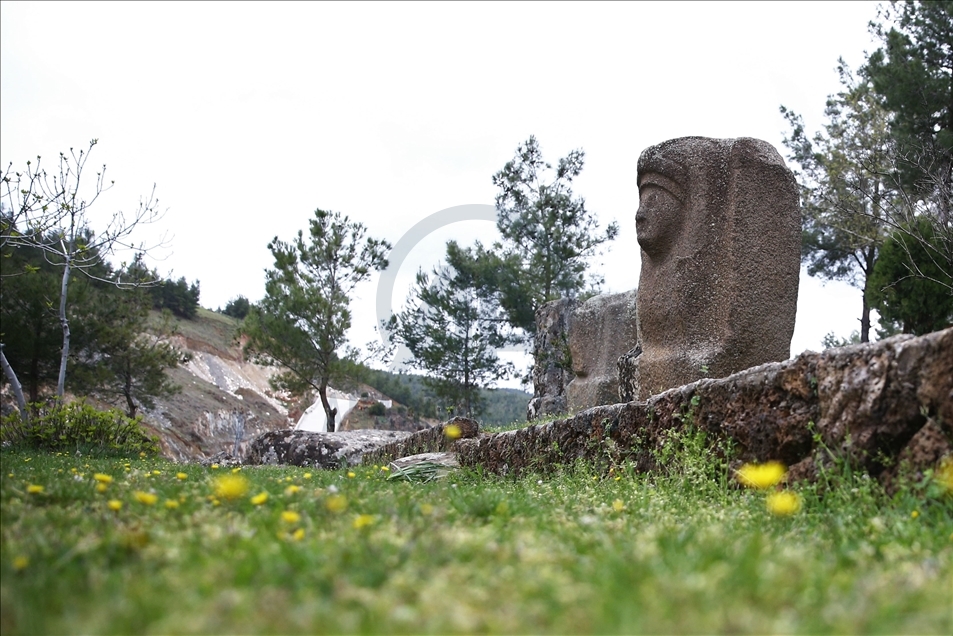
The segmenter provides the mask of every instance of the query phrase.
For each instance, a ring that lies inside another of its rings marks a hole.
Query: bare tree
[[[113,187],[114,181],[106,182],[106,166],[96,173],[93,184],[89,186],[89,178],[85,176],[90,155],[98,140],[92,139],[87,149],[59,154],[58,168],[52,175],[43,168],[39,156],[34,166],[29,160],[22,172],[15,171],[11,162],[3,173],[3,212],[0,227],[0,247],[23,247],[41,250],[48,262],[62,269],[58,313],[63,335],[57,390],[57,397],[63,396],[70,343],[70,329],[67,311],[67,293],[70,280],[74,272],[102,280],[92,271],[118,249],[135,249],[141,252],[148,248],[132,244],[131,237],[137,226],[154,222],[160,218],[154,185],[148,198],[141,199],[137,209],[131,215],[120,211],[113,213],[105,227],[97,233],[92,232],[91,208],[103,192]],[[7,374],[16,391],[20,386],[11,368]],[[20,273],[4,271],[4,276]],[[121,281],[105,281],[122,286]]]

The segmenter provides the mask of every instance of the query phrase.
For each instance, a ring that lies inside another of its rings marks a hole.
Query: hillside
[[[172,343],[191,357],[186,364],[170,371],[170,376],[183,390],[175,396],[157,399],[154,409],[143,409],[144,422],[160,439],[164,455],[179,462],[210,457],[220,453],[244,454],[249,442],[263,432],[291,428],[310,401],[298,396],[276,395],[268,383],[274,369],[245,360],[236,337],[239,320],[202,308],[193,320],[178,320]],[[351,394],[365,397],[339,424],[339,430],[374,428],[393,430],[415,430],[437,423],[442,415],[419,376],[367,369],[361,383],[350,389]],[[497,426],[524,419],[526,404],[531,396],[519,390],[500,389],[484,391],[487,408],[479,419],[486,425]],[[393,407],[380,414],[370,409],[377,400],[393,400]]]

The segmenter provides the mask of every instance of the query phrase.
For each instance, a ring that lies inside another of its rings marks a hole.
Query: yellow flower
[[[179,480],[186,480],[188,476],[186,473],[182,472],[178,472],[175,477]]]
[[[107,506],[108,506],[110,510],[117,511],[121,509],[123,504],[120,500],[113,499],[108,502]]]
[[[226,474],[216,478],[215,483],[215,496],[222,499],[233,500],[241,498],[245,496],[249,489],[249,481],[240,475]]]
[[[20,571],[26,568],[29,564],[29,558],[25,556],[21,555],[14,558],[12,564],[13,567],[16,571]]]
[[[109,486],[105,483],[97,483],[95,488],[97,492],[98,492],[102,493],[107,491]]]
[[[141,491],[135,491],[134,496],[137,501],[146,505],[154,505],[158,499],[157,495]]]
[[[285,494],[290,496],[295,494],[301,490],[300,486],[294,485],[289,485],[285,490]]]
[[[161,471],[157,470],[153,470],[152,473],[154,475],[160,475],[161,473]]]
[[[773,514],[780,516],[789,516],[798,512],[801,507],[801,498],[795,493],[788,491],[772,492],[766,499],[766,505],[768,510]]]
[[[95,481],[96,481],[102,484],[109,484],[113,482],[113,478],[110,475],[101,473],[95,473],[93,477]]]
[[[423,515],[428,516],[434,513],[434,506],[428,503],[420,504],[420,511]]]
[[[370,526],[374,524],[376,520],[374,516],[366,514],[362,514],[357,516],[354,520],[352,525],[354,529],[361,529]]]
[[[353,478],[357,476],[356,475],[353,471],[349,471],[347,474],[348,479],[349,478]]]
[[[625,509],[625,504],[621,499],[617,499],[613,501],[612,505],[613,511],[620,512]]]
[[[31,494],[42,494],[45,488],[41,485],[28,484],[27,488],[27,492]]]
[[[292,536],[294,540],[299,541],[303,539],[305,535],[305,530],[302,528],[297,528],[292,535]]]
[[[384,472],[389,472],[390,470],[391,469],[387,466],[381,466],[380,470]]]
[[[175,500],[166,500],[164,505],[168,509],[175,509],[179,507],[179,502]]]
[[[291,524],[296,523],[300,521],[300,514],[294,511],[288,510],[282,512],[281,517],[284,522]]]
[[[267,501],[269,496],[267,492],[263,492],[259,494],[254,496],[250,500],[252,504],[256,505],[262,505]]]
[[[209,467],[214,470],[215,470],[219,468],[220,467],[219,464],[215,463],[214,463]]]
[[[919,512],[918,510],[913,510],[911,513],[911,517],[912,519],[916,519],[918,518],[920,513]]]
[[[234,474],[237,473],[241,471],[241,467],[235,467],[237,468],[234,468],[230,471]]]
[[[307,472],[302,476],[306,479],[311,479],[312,477],[312,473],[308,472]]]
[[[459,426],[454,424],[450,424],[444,427],[444,434],[448,439],[453,440],[460,438],[462,432]]]
[[[344,511],[347,507],[348,503],[346,498],[342,495],[332,495],[327,498],[325,503],[327,510],[333,513],[338,513]]]
[[[745,487],[760,489],[766,489],[774,486],[782,480],[786,473],[784,465],[776,461],[770,461],[763,464],[744,464],[737,472],[738,479]]]

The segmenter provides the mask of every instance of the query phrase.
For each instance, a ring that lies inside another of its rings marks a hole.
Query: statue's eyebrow
[[[643,187],[648,185],[662,188],[668,192],[680,202],[684,200],[684,189],[674,180],[662,174],[655,172],[649,172],[639,176],[638,182],[638,186],[640,193]]]

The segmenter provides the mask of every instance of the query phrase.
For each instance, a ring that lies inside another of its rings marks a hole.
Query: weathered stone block
[[[572,299],[562,298],[542,305],[536,312],[536,323],[537,329],[534,342],[534,364],[532,373],[534,388],[534,397],[529,403],[527,409],[527,421],[550,415],[566,414],[567,406],[565,395],[567,386],[573,379],[569,352],[568,335],[572,312],[577,303]]]
[[[566,396],[569,412],[576,412],[600,405],[617,403],[619,399],[619,374],[618,359],[637,344],[636,290],[617,294],[603,294],[589,299],[574,310],[569,325],[569,349],[571,354],[574,377],[566,388]]]
[[[334,469],[361,463],[363,456],[387,444],[411,436],[410,432],[363,429],[362,430],[321,433],[305,431],[283,430],[264,433],[253,441],[243,462],[250,465],[263,464],[303,466],[320,469]]]

